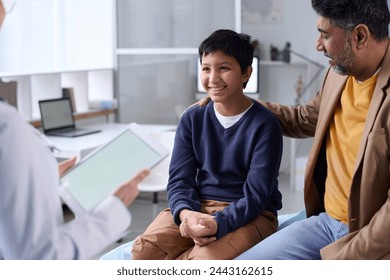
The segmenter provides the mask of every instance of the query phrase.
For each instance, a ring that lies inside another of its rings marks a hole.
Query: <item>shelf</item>
[[[114,114],[116,113],[116,109],[110,109],[106,110],[101,110],[91,111],[83,113],[79,113],[75,114],[75,120],[81,120],[86,119],[103,116],[107,116],[107,117],[112,114]],[[29,122],[35,127],[40,127],[41,125],[41,121],[39,120]]]
[[[63,96],[62,88],[73,88],[75,101],[75,105],[74,112],[82,114],[90,111],[90,103],[99,100],[112,100],[114,95],[113,91],[114,69],[104,69],[100,70],[92,69],[91,70],[71,72],[42,73],[4,78],[0,78],[0,80],[16,82],[17,86],[16,96],[17,98],[17,106],[18,110],[27,121],[32,121],[40,119],[39,100],[59,98]]]
[[[94,68],[79,68],[71,70],[68,70],[54,69],[51,71],[6,71],[0,72],[0,80],[8,81],[11,80],[16,77],[30,76],[45,75],[57,74],[76,73],[82,72],[101,71],[112,71],[113,69],[114,68],[102,67],[100,68],[96,67]]]

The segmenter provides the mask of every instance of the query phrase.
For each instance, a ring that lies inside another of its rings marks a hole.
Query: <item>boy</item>
[[[193,106],[187,109],[181,119],[177,129],[170,167],[170,175],[167,191],[170,209],[163,210],[142,235],[136,238],[132,252],[133,259],[231,259],[276,231],[277,227],[277,212],[282,206],[277,177],[282,153],[282,138],[281,129],[276,118],[258,103],[244,95],[243,90],[250,77],[252,71],[253,49],[248,35],[240,34],[230,30],[217,30],[199,45],[199,55],[202,69],[201,74],[202,85],[212,100],[206,107]]]

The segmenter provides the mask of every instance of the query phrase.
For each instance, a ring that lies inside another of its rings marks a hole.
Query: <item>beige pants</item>
[[[169,209],[164,209],[149,226],[144,233],[135,239],[132,251],[133,260],[152,260],[163,259],[167,260],[178,259],[209,260],[214,259],[232,259],[255,245],[276,231],[277,227],[277,217],[273,214],[267,211],[250,223],[205,246],[195,245],[192,239],[182,237],[178,226],[174,223],[172,214]],[[201,212],[211,214],[224,209],[229,203],[213,201],[203,201]]]

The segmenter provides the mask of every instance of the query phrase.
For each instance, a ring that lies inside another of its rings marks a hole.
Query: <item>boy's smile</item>
[[[234,57],[227,55],[221,51],[216,51],[202,57],[201,74],[201,79],[202,85],[210,97],[215,102],[226,102],[228,103],[243,95],[243,84],[250,79],[247,73],[243,74],[239,64]]]

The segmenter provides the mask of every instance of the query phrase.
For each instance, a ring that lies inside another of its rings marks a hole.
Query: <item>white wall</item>
[[[280,1],[281,5],[280,20],[272,22],[252,23],[247,23],[243,22],[242,28],[242,32],[249,34],[260,42],[260,49],[261,59],[266,60],[270,60],[270,45],[276,46],[281,51],[287,42],[291,42],[291,49],[305,56],[309,59],[325,66],[316,79],[307,90],[302,99],[303,104],[317,92],[321,84],[323,75],[328,66],[328,62],[323,53],[316,50],[315,44],[319,34],[317,30],[317,15],[311,7],[311,1],[303,0],[275,0]],[[287,105],[294,104],[296,94],[295,85],[299,75],[303,71],[298,72],[299,67],[290,67],[290,69],[276,66],[268,67],[263,66],[260,70],[260,88],[264,90],[260,93],[262,99]],[[320,68],[309,63],[296,55],[291,54],[291,64],[306,64],[308,68],[304,77],[304,84],[308,83],[314,76]]]
[[[269,51],[271,43],[280,49],[282,49],[287,41],[291,42],[291,48],[296,51],[305,55],[315,61],[326,63],[326,61],[323,55],[315,50],[315,44],[318,34],[316,24],[317,16],[311,6],[311,1],[303,0],[282,0],[282,17],[281,22],[256,24],[243,24],[242,31],[249,34],[255,39],[259,40],[261,47],[262,54],[264,55],[264,59],[269,59]],[[291,57],[291,62],[302,61],[302,60],[294,56]]]
[[[281,21],[252,24],[242,24],[242,32],[250,35],[260,42],[261,59],[266,60],[270,60],[270,44],[276,46],[279,50],[283,49],[287,41],[291,43],[291,49],[327,67],[327,60],[322,53],[318,52],[315,48],[315,43],[319,34],[316,26],[317,16],[311,6],[311,1],[303,0],[281,0],[282,7],[281,11]],[[291,64],[297,63],[296,65],[286,66],[280,65],[260,66],[260,88],[264,90],[260,93],[260,97],[264,100],[275,102],[288,105],[294,103],[295,95],[295,82],[299,74],[305,73],[301,63],[308,63],[297,56],[291,55]],[[281,172],[294,172],[294,163],[290,160],[292,143],[288,138],[284,138],[284,149],[281,167]],[[301,156],[308,153],[312,142],[311,138],[306,140],[298,140],[294,143],[295,147],[296,156]],[[322,80],[323,71],[316,81],[308,90],[303,99],[306,100],[316,93]],[[316,66],[310,66],[305,78],[307,82],[318,69]]]

